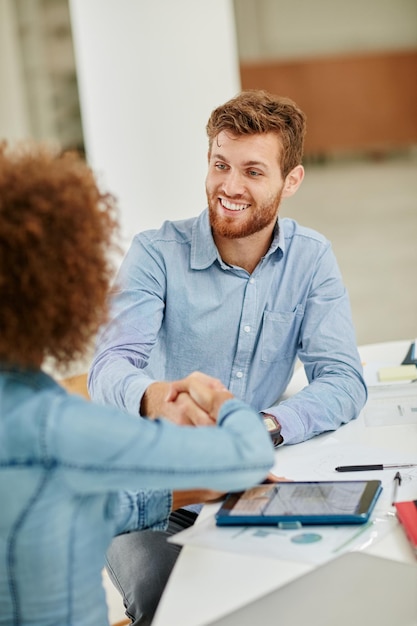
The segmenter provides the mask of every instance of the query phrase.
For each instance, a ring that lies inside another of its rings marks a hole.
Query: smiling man
[[[290,196],[297,190],[304,176],[304,170],[301,164],[296,165],[284,179],[280,167],[282,149],[279,135],[273,132],[251,135],[237,135],[225,130],[220,132],[215,139],[215,146],[211,145],[209,156],[209,169],[206,181],[206,189],[209,207],[209,219],[214,241],[223,261],[244,268],[251,274],[270,246],[277,219],[281,198]]]
[[[169,381],[183,378],[196,369],[219,379],[234,395],[251,404],[262,416],[275,444],[294,444],[333,429],[356,417],[367,399],[347,294],[330,244],[322,235],[287,218],[278,218],[280,202],[296,192],[305,176],[302,161],[306,123],[304,114],[293,101],[261,91],[244,92],[212,111],[207,127],[209,143],[206,185],[208,208],[196,218],[162,224],[161,228],[136,235],[121,267],[112,306],[112,321],[101,333],[89,377],[89,391],[95,401],[119,406],[132,413],[153,419],[161,414],[180,425],[212,424],[212,418],[184,392],[168,400]],[[168,531],[132,533],[116,538],[108,554],[109,571],[123,595],[126,608],[133,624],[149,624],[180,548],[165,541],[168,536],[192,525],[199,510],[193,492],[176,493]],[[294,397],[279,401],[293,373],[297,357],[303,362],[309,384]]]

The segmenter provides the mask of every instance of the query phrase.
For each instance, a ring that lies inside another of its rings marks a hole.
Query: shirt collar
[[[192,230],[191,251],[191,268],[196,270],[205,269],[214,263],[216,259],[221,260],[213,239],[209,222],[208,209],[205,209],[194,222]]]
[[[281,256],[285,253],[285,238],[283,230],[283,225],[282,221],[278,218],[274,228],[273,240],[272,240],[270,248],[265,256],[268,256],[272,254],[277,251],[279,251]]]
[[[196,270],[205,269],[211,265],[218,259],[221,265],[224,265],[213,239],[208,214],[208,209],[205,209],[194,222],[192,230],[191,249],[191,268]],[[279,250],[281,257],[285,251],[285,239],[281,222],[278,218],[274,228],[274,236],[270,248],[265,256],[269,256]]]

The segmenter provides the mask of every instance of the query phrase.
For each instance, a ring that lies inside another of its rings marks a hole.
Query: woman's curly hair
[[[47,146],[25,142],[12,148],[4,142],[0,144],[0,362],[26,368],[39,368],[47,356],[61,369],[84,354],[98,328],[107,319],[107,298],[113,273],[110,253],[117,249],[115,236],[118,230],[116,201],[111,194],[101,192],[91,170],[79,155],[72,153],[62,153]]]

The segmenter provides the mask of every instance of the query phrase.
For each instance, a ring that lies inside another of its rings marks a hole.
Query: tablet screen
[[[381,490],[380,481],[317,481],[313,482],[284,482],[271,484],[259,485],[244,492],[229,496],[217,516],[218,520],[227,516],[227,523],[237,523],[237,519],[242,520],[246,523],[268,523],[268,518],[272,521],[291,520],[309,521],[309,523],[333,523],[338,521],[357,522],[366,520]]]

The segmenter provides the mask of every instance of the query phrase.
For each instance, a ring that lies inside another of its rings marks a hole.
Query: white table
[[[202,626],[262,595],[285,584],[312,569],[310,564],[189,546],[184,546],[167,585],[152,626]],[[362,413],[358,419],[343,426],[334,433],[330,433],[300,444],[281,448],[277,452],[277,459],[311,450],[325,437],[336,437],[340,443],[362,443],[370,447],[387,448],[403,453],[417,455],[417,424],[398,425],[394,427],[366,427]],[[372,554],[410,563],[417,563],[402,528],[398,525],[381,540],[366,550]],[[360,347],[362,361],[394,365],[401,364],[411,341],[399,341]],[[306,381],[303,369],[298,369],[288,389],[289,395],[303,387]],[[197,523],[214,513],[218,505],[205,505]]]

